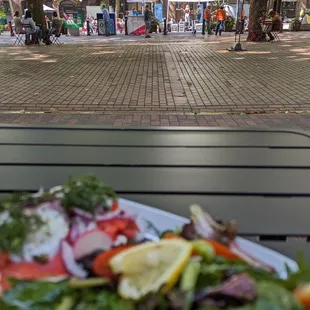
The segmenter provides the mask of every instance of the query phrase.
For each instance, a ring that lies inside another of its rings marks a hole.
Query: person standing
[[[198,22],[200,22],[202,14],[202,10],[200,6],[200,4],[198,4],[197,7],[197,18]]]
[[[225,11],[223,6],[221,6],[220,9],[217,10],[216,15],[216,22],[217,20],[215,34],[216,36],[219,32],[220,37],[223,30],[224,26],[224,22],[226,19],[226,11]]]
[[[145,32],[145,38],[150,38],[149,33],[149,32],[151,28],[151,20],[152,18],[151,13],[149,9],[149,5],[147,5],[145,6],[144,15],[144,20],[146,29]]]
[[[105,5],[102,5],[102,11],[103,17],[105,28],[105,32],[106,36],[109,36],[110,35],[109,30],[109,25],[110,19],[109,12]]]
[[[211,13],[212,7],[213,6],[209,5],[205,8],[204,13],[204,18],[206,22],[207,31],[208,35],[212,35],[213,34],[211,30]]]

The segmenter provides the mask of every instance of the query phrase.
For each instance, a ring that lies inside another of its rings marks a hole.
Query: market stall
[[[146,1],[138,0],[127,0],[128,6],[129,7],[128,14],[127,24],[128,34],[131,35],[141,35],[145,33],[145,25],[143,12],[144,10],[144,3],[152,3],[152,0],[144,0]]]
[[[178,33],[191,32],[196,33],[202,32],[202,27],[204,11],[205,7],[210,4],[212,5],[216,0],[203,1],[191,0],[186,1],[182,0],[169,0],[167,9],[168,23],[168,30],[174,33]],[[234,19],[236,18],[236,5],[224,5],[227,15]],[[214,12],[218,6],[218,2],[217,0],[216,5],[213,9]]]

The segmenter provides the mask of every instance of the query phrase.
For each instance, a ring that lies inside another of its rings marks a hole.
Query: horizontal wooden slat
[[[287,147],[310,147],[310,138],[305,134],[291,132],[269,131],[255,131],[251,132],[243,131],[224,131],[218,130],[210,131],[193,130],[189,131],[183,130],[174,131],[168,130],[141,131],[135,130],[88,129],[70,128],[65,129],[57,128],[45,128],[41,129],[37,128],[32,129],[0,127],[0,143],[5,144],[46,144],[69,145],[90,145],[88,146],[101,145],[146,146],[185,146],[190,147],[194,146],[203,147],[217,146],[215,147],[230,146],[235,146],[252,147],[256,146]]]
[[[268,247],[284,255],[289,257],[294,260],[297,260],[299,251],[301,251],[305,256],[308,262],[310,262],[310,243],[308,242],[297,241],[281,242],[271,242],[267,241],[269,242],[259,242],[259,244],[264,245],[262,246]]]
[[[147,147],[143,148],[137,147],[101,147],[69,146],[0,145],[0,164],[33,164],[92,165],[130,165],[181,166],[218,166],[231,167],[235,166],[278,167],[310,167],[310,149],[281,149],[259,148],[195,148]]]
[[[48,187],[63,183],[69,176],[78,176],[88,174],[94,174],[121,192],[151,192],[204,193],[245,194],[300,195],[310,195],[310,172],[306,169],[288,169],[290,170],[263,168],[259,169],[241,168],[237,169],[225,168],[176,168],[102,167],[71,167],[65,166],[61,167],[53,166],[15,166],[5,165],[0,167],[0,191],[13,190],[34,190],[43,185]]]
[[[309,225],[310,211],[310,198],[298,197],[286,198],[272,197],[222,196],[206,195],[208,196],[190,195],[167,195],[123,194],[121,197],[134,201],[185,217],[189,217],[189,206],[192,204],[199,204],[208,212],[212,215],[224,221],[234,219],[238,222],[238,231],[243,235],[295,235],[299,236],[306,235],[310,235]]]

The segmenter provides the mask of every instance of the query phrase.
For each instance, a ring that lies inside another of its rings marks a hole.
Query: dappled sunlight
[[[249,54],[258,54],[256,55],[270,54],[273,52],[271,51],[246,51],[242,53]]]
[[[18,61],[29,61],[27,60],[32,61],[38,61],[38,59],[34,58],[30,58],[22,57],[24,58],[16,57],[15,60]]]
[[[49,60],[44,60],[41,62],[46,63],[55,63],[58,61],[55,59],[47,59]]]
[[[291,52],[301,53],[302,52],[306,52],[310,51],[310,49],[308,48],[293,48],[295,49],[290,49]]]
[[[310,61],[310,57],[306,58],[308,57],[303,57],[305,58],[297,58],[292,60],[295,62],[301,62]]]

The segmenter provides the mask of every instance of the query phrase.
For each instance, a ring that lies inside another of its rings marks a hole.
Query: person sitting
[[[42,39],[42,31],[39,26],[38,28],[32,18],[32,15],[30,11],[28,9],[22,19],[22,24],[25,25],[29,25],[29,29],[26,29],[26,32],[29,37],[30,33],[32,35],[36,34],[37,43],[39,43]],[[30,44],[29,43],[29,39],[27,40],[26,38],[26,43]],[[33,41],[34,43],[34,40]]]
[[[57,36],[60,36],[60,32],[61,30],[62,24],[58,16],[57,12],[53,12],[53,17],[51,27],[50,29],[47,29],[46,34],[46,38],[44,41],[45,44],[46,42],[46,45],[50,45],[52,43],[50,39],[50,36],[53,34]]]
[[[266,33],[269,37],[271,42],[272,41],[275,39],[275,38],[272,33],[273,32],[279,32],[281,29],[281,19],[280,15],[273,10],[270,10],[268,14],[270,16],[272,25],[271,26]]]
[[[13,19],[15,30],[16,33],[19,34],[22,28],[22,20],[21,20],[19,11],[16,11],[14,15],[14,19]]]

